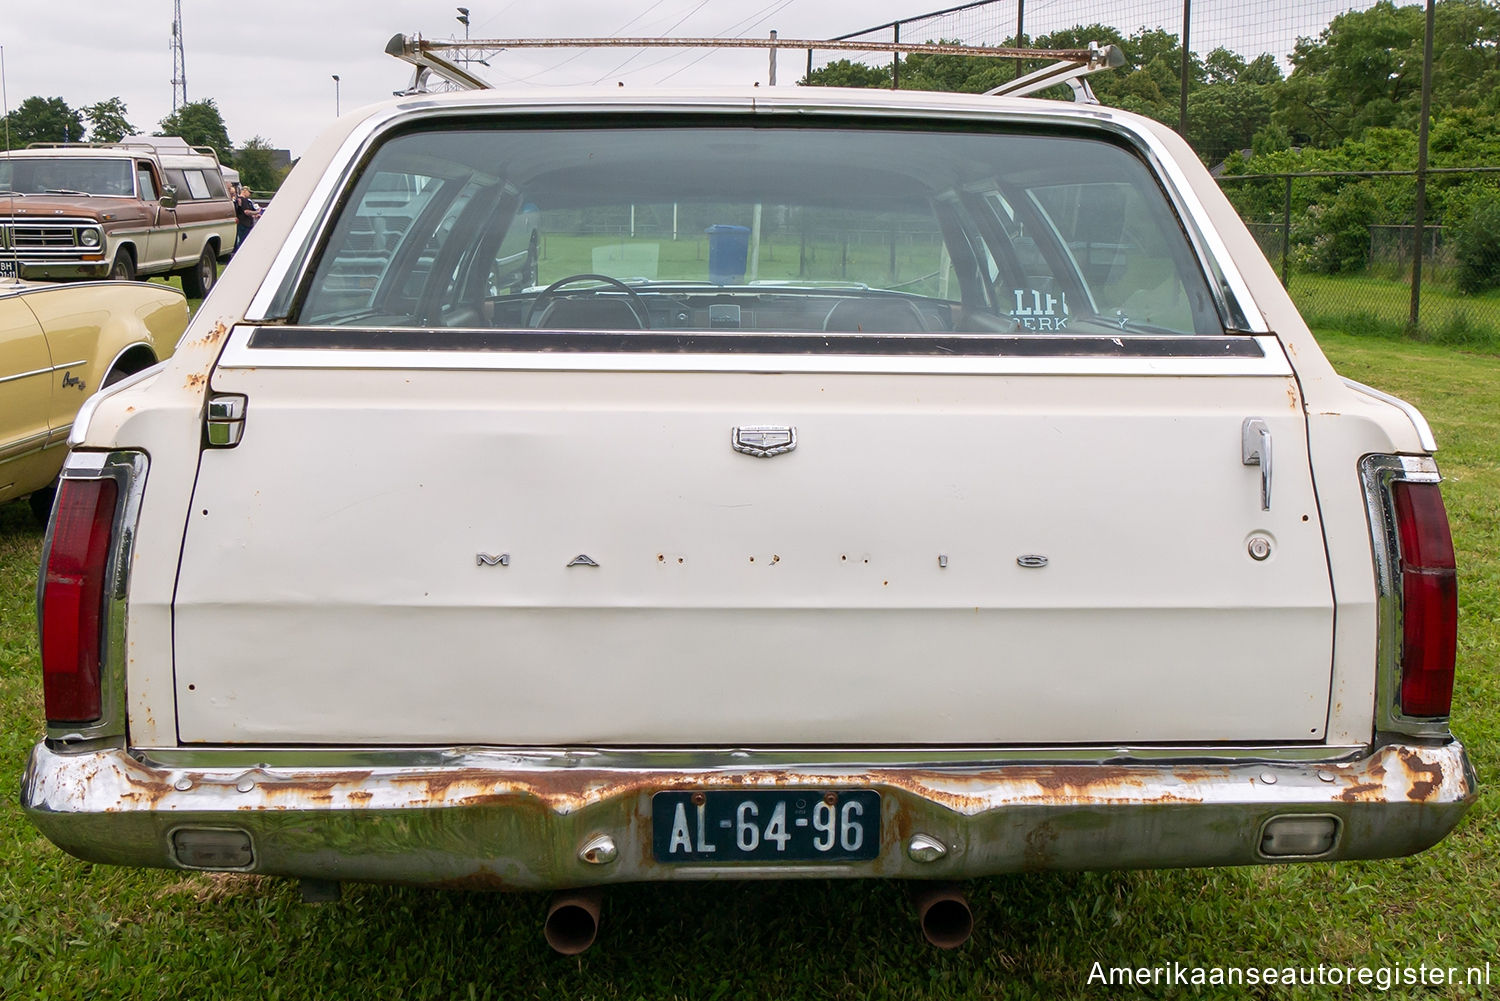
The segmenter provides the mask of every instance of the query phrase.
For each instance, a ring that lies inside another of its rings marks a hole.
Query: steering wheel
[[[627,296],[626,303],[642,329],[650,329],[649,311],[644,301],[637,292],[621,281],[605,275],[592,273],[579,273],[562,278],[552,283],[536,295],[532,303],[531,315],[539,317],[543,314],[544,304],[550,297],[555,297],[559,290],[566,286],[579,281],[591,280],[603,283],[624,292]]]

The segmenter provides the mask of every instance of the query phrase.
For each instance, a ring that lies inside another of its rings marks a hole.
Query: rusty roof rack
[[[986,93],[997,96],[1025,96],[1063,83],[1073,88],[1075,101],[1098,103],[1083,78],[1095,72],[1123,66],[1125,56],[1117,46],[1092,43],[1082,49],[1040,49],[935,43],[915,43],[779,38],[774,30],[767,39],[737,38],[673,38],[653,37],[535,38],[432,40],[397,33],[386,45],[386,53],[415,66],[411,84],[397,95],[427,93],[430,76],[436,75],[460,90],[490,89],[488,81],[459,64],[485,61],[471,56],[475,51],[494,52],[516,48],[582,48],[599,47],[632,48],[768,48],[770,56],[769,84],[776,83],[776,56],[778,49],[817,50],[964,55],[1029,60],[1048,59],[1056,61]],[[451,60],[446,54],[455,50],[466,54]]]

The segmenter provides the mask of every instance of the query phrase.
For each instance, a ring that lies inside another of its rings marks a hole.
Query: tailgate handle
[[[1259,465],[1261,469],[1261,494],[1262,510],[1270,510],[1272,478],[1272,458],[1271,433],[1265,420],[1261,418],[1246,418],[1242,426],[1242,460],[1244,465]]]

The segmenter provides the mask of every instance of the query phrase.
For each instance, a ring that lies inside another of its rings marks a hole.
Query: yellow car
[[[188,306],[181,292],[161,284],[108,282],[66,285],[0,281],[0,504],[29,495],[36,516],[45,522],[51,503],[53,486],[67,452],[66,440],[80,406],[97,390],[169,357],[188,321]]]

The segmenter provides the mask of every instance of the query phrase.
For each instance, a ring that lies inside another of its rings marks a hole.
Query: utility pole
[[[172,110],[175,115],[179,107],[188,103],[186,87],[185,57],[182,34],[181,0],[174,0],[174,10],[171,42],[173,61],[173,74],[171,82],[173,87]]]

